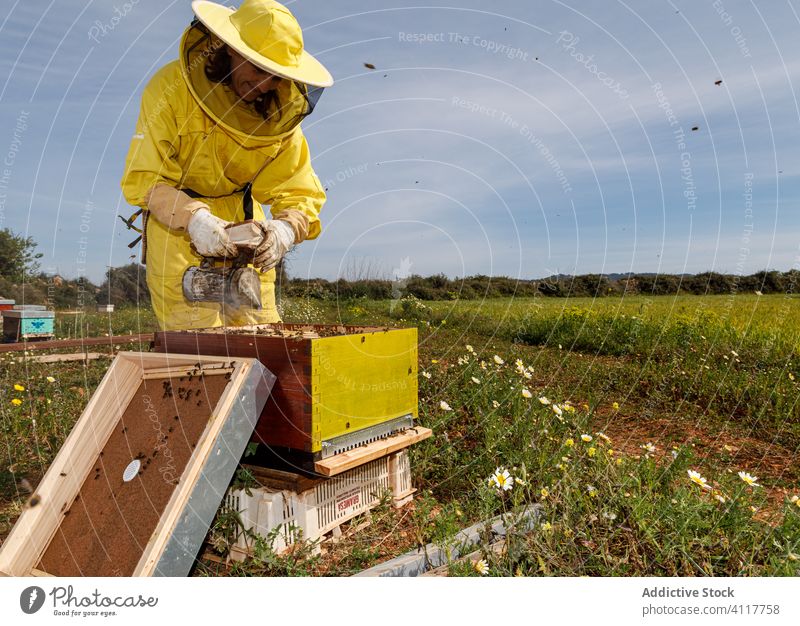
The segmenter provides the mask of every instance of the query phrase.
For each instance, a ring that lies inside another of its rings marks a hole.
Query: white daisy
[[[503,491],[508,491],[512,489],[514,484],[514,478],[512,477],[507,469],[498,467],[492,476],[489,480],[489,484]]]
[[[739,478],[750,486],[756,486],[754,487],[761,486],[757,482],[758,478],[753,476],[748,473],[743,471],[739,471],[738,474]]]

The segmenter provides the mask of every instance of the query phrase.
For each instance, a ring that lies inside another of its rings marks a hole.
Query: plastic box
[[[299,491],[266,487],[250,488],[251,497],[242,489],[231,489],[226,496],[224,504],[240,513],[243,528],[265,538],[276,532],[272,545],[274,552],[281,552],[302,538],[309,541],[317,541],[343,523],[375,507],[385,491],[391,492],[394,505],[399,508],[411,500],[415,491],[412,487],[408,451],[402,450],[329,479],[316,481],[312,487]],[[242,560],[250,553],[252,540],[243,533],[238,537],[232,556],[235,560]]]

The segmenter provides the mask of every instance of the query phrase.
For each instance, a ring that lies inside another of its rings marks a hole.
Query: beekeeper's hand
[[[206,208],[201,208],[194,212],[187,225],[187,231],[198,254],[204,257],[234,257],[238,254],[237,246],[230,239],[225,227],[231,223],[215,216]]]
[[[273,219],[259,222],[264,233],[264,237],[261,244],[255,249],[253,265],[263,272],[275,267],[285,255],[293,247],[295,240],[295,231],[286,221]]]

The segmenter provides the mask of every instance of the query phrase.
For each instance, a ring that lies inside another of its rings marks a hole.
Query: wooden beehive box
[[[395,426],[406,427],[418,416],[417,347],[417,328],[394,329],[356,326],[324,325],[273,324],[238,328],[213,329],[198,331],[166,331],[156,333],[154,350],[159,351],[214,354],[229,357],[257,357],[278,379],[257,424],[254,440],[281,451],[302,453],[294,461],[316,461],[361,443],[382,437]]]
[[[188,574],[254,428],[256,415],[261,411],[275,378],[255,359],[120,352],[112,364],[0,550],[0,575],[113,576],[180,576]]]

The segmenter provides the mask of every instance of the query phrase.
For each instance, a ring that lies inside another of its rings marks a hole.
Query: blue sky
[[[397,267],[418,274],[544,276],[554,273],[718,271],[747,274],[763,269],[800,267],[800,46],[800,1],[750,1],[461,2],[456,6],[421,7],[406,2],[300,1],[288,3],[304,29],[306,48],[321,59],[337,80],[304,124],[318,175],[329,189],[321,236],[296,248],[289,267],[292,276],[390,276]],[[130,235],[115,216],[131,212],[120,192],[119,182],[143,87],[156,68],[176,57],[180,35],[191,18],[190,1],[53,2],[13,3],[0,22],[0,225],[36,238],[45,270],[100,280],[106,266],[128,263]]]

